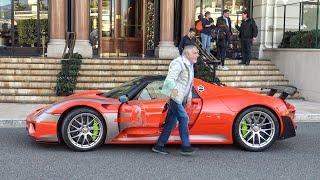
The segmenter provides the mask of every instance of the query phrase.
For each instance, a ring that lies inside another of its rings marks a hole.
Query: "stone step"
[[[250,63],[250,65],[273,65],[272,61],[268,60],[252,60]],[[240,61],[240,60],[227,59],[226,58],[225,63],[226,66],[231,65],[238,65]]]
[[[284,75],[270,75],[266,76],[263,75],[259,76],[225,76],[219,77],[220,81],[225,82],[229,82],[246,81],[261,81],[263,80],[265,81],[272,80],[272,81],[279,80],[281,81],[286,79],[285,78]]]
[[[84,64],[82,65],[81,66],[81,70],[106,70],[104,71],[113,70],[138,70],[142,69],[151,70],[167,70],[169,66],[165,65],[132,65],[128,66],[124,64],[120,65],[105,64],[101,65],[88,65]],[[0,64],[0,69],[2,72],[2,69],[33,69],[52,70],[59,70],[61,69],[61,65],[59,64]]]
[[[48,104],[53,103],[64,98],[65,97],[49,96],[42,96],[30,95],[26,96],[20,95],[8,95],[4,96],[0,95],[0,102],[5,103],[31,103],[44,104]]]
[[[224,82],[225,85],[232,87],[242,88],[253,87],[265,87],[279,85],[287,85],[290,83],[286,80],[282,80],[284,81],[250,81],[234,82]]]
[[[58,77],[51,75],[53,76],[38,76],[30,75],[26,76],[18,75],[9,75],[11,76],[0,75],[0,81],[12,81],[29,82],[31,81],[36,82],[55,82],[57,78]]]
[[[56,82],[26,82],[8,81],[0,81],[0,87],[7,88],[21,88],[32,89],[39,88],[52,89],[56,86]]]
[[[244,75],[242,76],[257,75],[255,76],[260,75],[282,75],[280,71],[278,70],[253,70],[249,71],[245,70],[239,71],[233,70],[229,70],[227,71],[217,71],[216,74],[219,78],[223,76],[240,76]]]
[[[57,76],[57,75],[60,70],[43,70],[39,69],[39,70],[26,69],[22,70],[18,69],[1,69],[0,71],[0,75],[25,75],[42,76]]]
[[[148,65],[156,65],[161,64],[168,65],[171,61],[172,60],[158,59],[82,59],[82,64],[130,64],[137,65],[141,64]],[[11,64],[15,63],[22,64],[60,64],[61,60],[62,59],[56,59],[30,58],[0,58],[0,64],[7,64],[7,63]]]
[[[153,70],[151,71],[147,69],[141,69],[139,70],[89,70],[80,70],[79,72],[79,76],[134,76],[153,75],[163,75],[167,74],[167,70]],[[57,76],[60,70],[48,70],[22,69],[24,70],[18,69],[1,69],[0,72],[0,76],[3,75],[3,76],[18,75],[39,76]]]
[[[117,71],[107,71],[87,70],[80,70],[79,75],[79,77],[86,76],[135,76],[152,75],[165,75],[167,74],[167,70],[162,71],[156,70],[158,71],[141,70],[137,71],[123,71],[125,70]]]
[[[234,70],[241,71],[249,71],[256,70],[254,71],[261,70],[278,70],[278,68],[274,65],[252,65],[248,66],[240,65],[228,65],[230,66],[226,66],[228,67],[230,71],[236,71]],[[223,70],[217,70],[218,72]]]
[[[55,90],[53,89],[43,89],[45,88],[37,89],[33,89],[17,88],[11,89],[13,88],[4,88],[0,87],[0,96],[7,95],[38,95],[45,96],[43,95],[51,96],[55,96]]]

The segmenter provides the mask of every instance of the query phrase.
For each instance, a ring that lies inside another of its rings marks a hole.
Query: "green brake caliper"
[[[93,124],[93,132],[92,137],[94,141],[95,141],[98,136],[99,132],[99,128],[100,130],[98,122],[97,123],[96,119],[94,119]]]
[[[247,137],[248,128],[246,120],[245,122],[244,120],[241,124],[241,129],[242,137],[245,138]]]

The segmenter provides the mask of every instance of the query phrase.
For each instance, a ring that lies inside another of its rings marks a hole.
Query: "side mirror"
[[[119,101],[122,103],[127,103],[129,100],[127,96],[125,95],[123,95],[119,97]]]

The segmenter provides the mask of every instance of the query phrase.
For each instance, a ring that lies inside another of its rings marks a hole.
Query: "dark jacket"
[[[227,32],[232,34],[231,25],[231,20],[228,16],[227,20],[229,25],[228,27],[226,21],[223,17],[224,16],[222,16],[218,18],[217,21],[216,26],[220,26],[222,24],[226,25],[228,28],[227,27]]]
[[[178,48],[181,56],[182,55],[183,50],[186,46],[190,45],[194,45],[195,44],[195,40],[193,39],[191,39],[187,36],[189,35],[185,35],[181,40]]]
[[[208,27],[205,26],[212,24],[211,23],[211,22],[205,18],[204,17],[201,21],[203,25],[203,30],[200,32],[206,34],[207,35],[211,35],[212,26]]]
[[[257,37],[258,33],[258,29],[256,24],[254,20],[252,19],[249,19],[245,20],[247,21],[243,20],[240,27],[237,25],[236,27],[240,33],[239,36],[242,39],[251,39]]]

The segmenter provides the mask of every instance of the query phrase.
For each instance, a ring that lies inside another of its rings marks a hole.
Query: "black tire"
[[[61,128],[61,134],[63,139],[67,146],[73,150],[78,151],[88,151],[93,150],[101,146],[104,142],[106,138],[106,125],[104,120],[99,113],[89,108],[78,108],[69,112],[64,119]],[[99,130],[90,130],[90,128],[95,128],[89,126],[95,126]],[[98,134],[93,136],[91,132],[98,133]],[[84,142],[81,145],[80,142]],[[80,124],[82,120],[82,125]],[[84,118],[86,115],[86,119]],[[80,138],[78,139],[76,140],[76,138]],[[91,123],[88,125],[89,124],[86,123]],[[73,130],[70,129],[73,128]],[[92,141],[92,143],[89,142]]]
[[[279,135],[279,123],[277,117],[269,110],[265,108],[256,106],[258,107],[251,107],[242,112],[237,118],[234,123],[233,128],[233,135],[234,141],[244,149],[248,151],[258,152],[263,151],[271,147]],[[255,124],[252,119],[256,119],[256,122],[260,122]],[[249,123],[251,118],[251,123],[253,122],[253,124]],[[250,115],[252,117],[247,119]],[[266,122],[271,121],[268,123]]]

